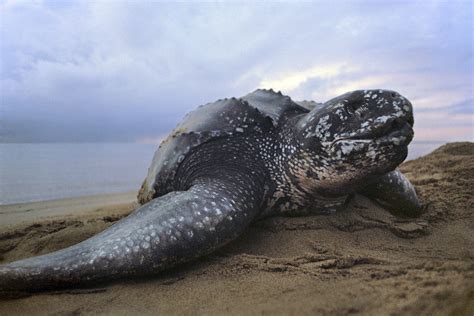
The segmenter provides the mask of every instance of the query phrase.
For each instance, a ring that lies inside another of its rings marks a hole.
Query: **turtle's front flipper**
[[[411,216],[418,216],[421,210],[421,206],[414,187],[406,177],[397,169],[384,175],[358,192],[359,193],[373,199],[396,215]]]
[[[188,190],[173,192],[153,200],[139,208],[129,216],[101,233],[81,243],[57,252],[23,260],[0,266],[0,293],[7,294],[18,292],[33,292],[82,285],[89,285],[94,282],[113,279],[131,275],[153,273],[206,254],[239,236],[260,210],[264,192],[262,180],[245,174],[234,172],[227,172],[218,178],[201,178],[193,181],[192,185]]]

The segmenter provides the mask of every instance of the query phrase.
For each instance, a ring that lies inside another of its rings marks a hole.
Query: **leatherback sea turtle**
[[[141,206],[130,215],[99,234],[74,246],[53,253],[18,261],[0,266],[0,292],[37,291],[87,284],[132,275],[140,275],[154,273],[209,253],[239,236],[253,220],[272,215],[332,212],[343,206],[351,195],[358,192],[378,201],[392,211],[408,215],[416,214],[420,207],[414,188],[396,167],[406,158],[408,145],[413,136],[413,116],[411,103],[396,92],[384,90],[368,90],[349,92],[322,104],[311,102],[296,103],[286,96],[272,90],[257,90],[243,97],[219,100],[202,106],[187,115],[157,150],[138,196]]]

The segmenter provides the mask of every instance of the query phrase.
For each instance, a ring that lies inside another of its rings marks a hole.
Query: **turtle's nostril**
[[[349,103],[348,106],[349,111],[352,113],[354,113],[357,109],[357,108],[356,104],[352,103]]]
[[[392,98],[396,98],[400,95],[398,93],[394,92],[392,92],[391,95]]]
[[[361,100],[354,100],[347,103],[346,107],[349,113],[354,114],[361,106]]]

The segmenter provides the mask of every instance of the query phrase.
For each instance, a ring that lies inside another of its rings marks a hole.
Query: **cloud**
[[[272,87],[298,99],[327,100],[349,90],[371,88],[385,88],[399,91],[413,102],[418,126],[425,129],[461,115],[472,120],[472,11],[468,2],[421,1],[384,3],[359,1],[348,3],[204,3],[194,4],[159,2],[130,3],[126,2],[43,2],[5,1],[0,8],[2,16],[0,46],[2,55],[0,61],[2,135],[4,141],[112,141],[156,140],[169,132],[185,113],[199,105],[223,97],[243,95],[258,87]],[[462,139],[473,139],[467,129],[454,135]],[[419,133],[430,139],[429,133]]]

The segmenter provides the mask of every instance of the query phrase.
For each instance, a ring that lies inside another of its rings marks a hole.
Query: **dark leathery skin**
[[[239,99],[225,99],[204,105],[188,115],[160,146],[156,153],[138,197],[142,205],[130,215],[99,234],[74,246],[49,254],[0,265],[0,293],[33,292],[95,283],[129,276],[155,273],[209,253],[241,235],[252,221],[262,217],[281,214],[292,215],[334,211],[344,206],[348,196],[359,191],[392,210],[416,214],[420,207],[414,188],[399,171],[393,171],[407,156],[407,146],[413,137],[413,115],[411,102],[396,92],[387,90],[361,90],[350,92],[324,103],[304,102],[302,106],[277,91],[260,89]]]

